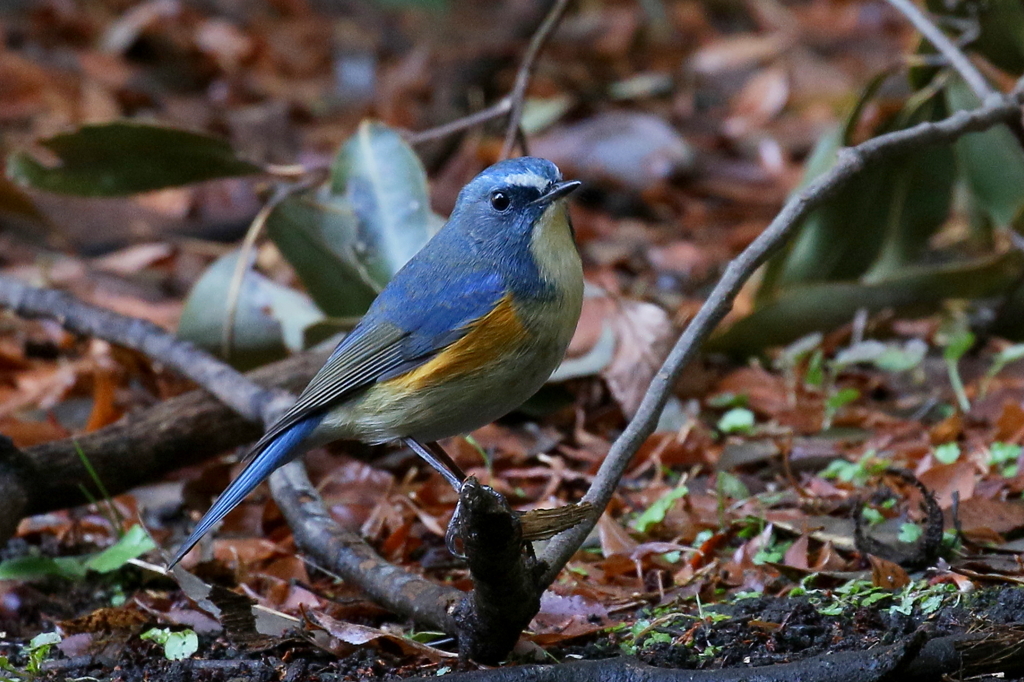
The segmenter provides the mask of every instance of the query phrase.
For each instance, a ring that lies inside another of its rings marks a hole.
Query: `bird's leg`
[[[437,442],[432,442],[425,445],[414,438],[406,437],[401,440],[409,447],[422,459],[443,476],[448,483],[458,492],[466,478],[465,474]]]
[[[467,477],[460,467],[443,448],[438,441],[433,441],[426,444],[426,448],[430,450],[455,476],[458,480],[460,484],[464,483]]]
[[[432,467],[442,475],[458,494],[461,490],[463,483],[466,479],[466,475],[461,469],[436,441],[424,444],[410,436],[402,439],[405,444]],[[449,551],[456,557],[462,557],[458,547],[459,522],[461,498],[446,532],[445,543]]]

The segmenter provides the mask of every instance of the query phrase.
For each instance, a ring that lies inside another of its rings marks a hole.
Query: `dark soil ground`
[[[826,605],[818,592],[791,598],[749,598],[702,609],[670,606],[629,618],[627,622],[648,623],[644,628],[618,629],[613,627],[550,650],[556,660],[600,659],[631,653],[650,665],[673,668],[704,669],[781,664],[828,652],[855,651],[905,641],[922,628],[932,636],[955,635],[1001,625],[1024,625],[1024,588],[994,587],[967,594],[947,593],[939,606],[911,605],[909,614],[899,612],[899,598],[884,598],[869,606],[850,604],[840,610],[841,598]],[[476,668],[449,661],[429,665],[382,646],[360,648],[338,659],[298,638],[278,640],[268,648],[248,648],[209,636],[201,638],[199,656],[183,661],[167,661],[157,645],[134,636],[112,636],[103,654],[68,658],[58,653],[43,664],[39,680],[95,679],[124,681],[213,682],[233,680],[282,681],[389,680]],[[1,650],[18,667],[24,666],[14,647]],[[519,656],[518,663],[538,662],[527,656]]]

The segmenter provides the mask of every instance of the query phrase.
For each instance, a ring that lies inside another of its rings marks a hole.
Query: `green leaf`
[[[163,646],[165,659],[172,661],[182,660],[195,654],[198,649],[198,637],[194,631],[190,629],[175,632],[165,628],[154,628],[140,635],[140,639],[153,641]]]
[[[229,360],[236,368],[247,369],[284,357],[288,350],[302,350],[305,329],[322,319],[323,315],[305,295],[283,286],[256,272],[249,272],[244,279],[235,313],[233,343]],[[178,336],[221,356],[224,321],[226,317],[230,284],[239,254],[235,251],[216,260],[194,286],[187,299],[179,323]]]
[[[169,660],[181,660],[192,656],[198,649],[198,637],[196,633],[190,629],[179,632],[173,632],[164,645],[164,649],[165,657]]]
[[[989,464],[1000,468],[1001,475],[1005,477],[1012,477],[1016,476],[1018,469],[1017,463],[1023,448],[1019,445],[997,442],[993,442],[989,448]]]
[[[227,141],[205,134],[160,126],[124,121],[87,125],[73,132],[56,135],[38,143],[57,156],[57,164],[49,167],[26,152],[16,152],[9,157],[7,170],[10,178],[36,188],[59,193],[86,196],[118,196],[226,177],[246,175],[260,172],[261,168],[237,157]]]
[[[1024,207],[1024,151],[1015,137],[1005,125],[998,125],[985,131],[966,134],[953,144],[958,166],[979,206],[998,226],[1008,226]],[[952,77],[944,90],[951,111],[972,110],[980,106],[980,101],[959,77]]]
[[[705,403],[708,407],[718,409],[737,407],[744,407],[748,404],[749,398],[746,394],[737,394],[730,392],[721,393],[713,395],[705,399]]]
[[[56,632],[45,632],[37,635],[31,639],[25,651],[33,651],[44,647],[48,647],[60,643],[62,639],[61,635]]]
[[[888,279],[868,284],[845,282],[809,284],[793,288],[709,340],[708,350],[748,356],[767,346],[781,346],[814,331],[830,331],[848,322],[859,309],[875,312],[889,308],[902,312],[919,312],[934,309],[946,298],[980,298],[1003,293],[1020,273],[1024,260],[1017,251],[946,265],[909,267]]]
[[[426,242],[439,227],[439,221],[430,210],[426,173],[418,157],[398,133],[377,122],[367,121],[360,125],[355,136],[344,145],[332,164],[330,185],[332,194],[345,196],[359,220],[361,231],[359,237],[364,247],[362,259],[370,276],[382,287]]]
[[[637,517],[633,525],[636,530],[642,533],[646,532],[652,526],[663,522],[667,513],[678,499],[680,499],[688,493],[688,488],[684,485],[680,485],[668,492],[652,504],[642,513]]]
[[[930,240],[948,218],[952,201],[952,190],[957,175],[954,153],[946,146],[930,146],[892,162],[888,180],[893,185],[880,194],[879,200],[885,202],[885,231],[877,259],[862,277],[863,281],[883,280],[910,264],[919,262],[928,249]],[[913,116],[908,125],[928,120],[936,120],[945,115],[945,108],[933,103],[919,116]]]
[[[990,457],[988,462],[991,464],[999,465],[1017,461],[1022,451],[1022,445],[998,442],[993,442],[989,448]]]
[[[831,395],[826,400],[826,406],[828,410],[834,413],[836,411],[860,397],[860,392],[856,389],[847,387],[842,389]]]
[[[26,581],[37,580],[49,577],[58,577],[72,580],[84,577],[87,571],[84,565],[78,558],[70,557],[55,557],[24,556],[10,559],[0,562],[0,580],[21,580]]]
[[[814,211],[805,219],[787,252],[779,255],[778,276],[771,282],[777,292],[805,282],[858,278],[876,258],[887,221],[886,208],[889,202],[884,195],[894,185],[888,167],[883,165],[855,178],[826,204]],[[806,183],[833,167],[838,151],[842,146],[842,131],[837,129],[822,137],[807,163]],[[759,293],[758,302],[763,303],[768,299]]]
[[[923,362],[928,350],[928,345],[922,339],[909,339],[902,347],[896,344],[887,344],[885,350],[874,362],[875,366],[882,371],[895,373],[907,371],[919,366]]]
[[[42,665],[48,657],[53,646],[60,643],[62,639],[61,635],[56,632],[45,632],[37,635],[31,639],[28,645],[24,649],[27,659],[25,666],[25,671],[31,677],[39,676],[43,671]]]
[[[844,349],[838,353],[832,363],[834,368],[838,370],[860,363],[869,363],[884,371],[891,372],[902,372],[916,367],[923,361],[928,349],[927,344],[919,339],[912,339],[902,346],[894,343],[883,343],[876,340],[866,340]]]
[[[333,317],[346,317],[362,315],[383,286],[371,276],[361,258],[365,257],[365,246],[360,240],[361,230],[358,219],[346,199],[331,194],[325,186],[321,190],[285,199],[271,212],[266,224],[267,234],[294,268],[310,296],[321,310]]]
[[[751,432],[755,424],[755,418],[753,412],[745,408],[738,407],[729,410],[718,420],[717,429],[723,433],[747,433]]]
[[[722,471],[717,473],[716,482],[716,490],[718,494],[731,499],[738,500],[743,500],[750,497],[750,492],[746,485],[736,476],[728,472]]]
[[[838,370],[854,365],[862,363],[875,363],[882,355],[886,349],[886,345],[880,341],[868,339],[852,345],[839,351],[836,355],[832,363],[834,368]]]
[[[1000,350],[993,360],[993,363],[999,365],[1000,369],[1008,364],[1024,359],[1024,344],[1015,344]]]
[[[135,525],[112,546],[86,560],[85,567],[91,570],[101,573],[108,573],[119,569],[132,560],[151,550],[155,549],[156,545],[141,525]]]
[[[815,332],[797,340],[785,347],[780,353],[776,362],[776,366],[782,369],[790,369],[795,367],[806,356],[819,350],[824,336],[820,332]]]
[[[396,132],[378,123],[364,122],[353,137],[342,146],[333,163],[329,182],[317,190],[286,199],[270,214],[267,224],[268,234],[295,269],[310,295],[322,310],[333,317],[348,317],[361,315],[394,274],[420,249],[445,221],[430,211],[425,170],[414,152]]]
[[[905,522],[900,526],[900,530],[897,537],[900,542],[907,543],[912,543],[917,541],[923,534],[923,529],[915,523],[909,522]]]
[[[877,510],[870,507],[864,507],[862,510],[862,518],[871,525],[876,525],[882,523],[884,520],[884,516],[879,512]]]
[[[756,299],[758,305],[766,304],[792,285],[809,282],[859,278],[874,265],[876,278],[882,276],[894,265],[915,258],[926,245],[927,238],[941,223],[948,213],[949,199],[948,187],[953,181],[952,155],[946,150],[935,148],[916,155],[891,160],[874,166],[871,173],[862,174],[806,218],[792,244],[770,261]],[[844,147],[864,107],[884,81],[887,72],[878,76],[863,90],[844,123],[822,136],[806,163],[801,189],[834,166],[840,149]],[[926,100],[922,103],[910,101],[905,110],[889,122],[888,127],[902,128],[937,114],[934,104]],[[887,132],[883,125],[878,132]]]
[[[936,14],[956,17],[966,21],[969,28],[964,29],[963,38],[971,37],[964,41],[964,49],[982,54],[992,64],[1019,77],[1024,71],[1024,5],[1018,0],[987,0],[983,2],[950,2],[946,0],[928,0],[928,9]]]
[[[553,125],[569,111],[574,103],[573,98],[565,94],[561,94],[546,98],[527,98],[524,103],[521,125],[524,134],[528,136],[537,135]],[[617,84],[612,84],[611,89],[615,88]],[[614,90],[612,96],[615,97]]]
[[[955,362],[959,361],[968,350],[974,345],[976,337],[973,333],[965,329],[949,338],[943,350],[943,356],[946,361]]]
[[[955,443],[945,443],[936,447],[934,451],[935,459],[941,463],[946,465],[954,463],[959,459],[961,452],[959,445]]]

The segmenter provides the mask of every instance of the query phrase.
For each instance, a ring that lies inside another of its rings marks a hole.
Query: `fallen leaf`
[[[595,632],[604,629],[608,624],[608,611],[600,602],[578,595],[562,596],[548,590],[542,594],[540,610],[531,623],[527,637],[531,641],[537,644],[548,645]]]
[[[976,466],[967,457],[962,457],[952,464],[932,466],[924,471],[915,472],[919,481],[933,493],[941,509],[949,509],[952,505],[953,492],[958,492],[961,504],[973,497],[977,480]],[[922,465],[926,466],[927,461],[934,458],[929,457],[922,461]]]
[[[567,353],[567,358],[551,377],[551,381],[561,381],[579,376],[598,374],[605,380],[612,394],[627,417],[631,417],[636,411],[652,380],[675,340],[676,332],[667,314],[659,307],[652,304],[610,295],[595,287],[589,287],[576,333]]]
[[[692,71],[705,76],[713,76],[723,72],[749,68],[780,55],[784,51],[793,43],[794,36],[782,33],[765,35],[746,34],[733,37],[720,38],[695,52],[686,64]]]
[[[639,545],[628,533],[624,527],[605,513],[598,520],[597,527],[603,556],[607,558],[615,555],[630,556],[636,550]]]
[[[307,624],[313,626],[310,634],[313,641],[319,646],[337,656],[344,656],[352,653],[355,649],[369,645],[387,650],[396,650],[403,655],[419,655],[435,662],[457,658],[458,654],[444,651],[421,643],[406,637],[375,628],[337,620],[321,612],[306,611]],[[316,637],[317,630],[321,631],[330,637]]]
[[[572,125],[556,127],[531,144],[531,152],[538,156],[550,159],[571,176],[580,178],[590,182],[610,184],[638,192],[655,187],[675,177],[690,172],[695,164],[695,154],[688,142],[664,120],[651,114],[631,112],[606,112]]]
[[[958,510],[959,521],[963,531],[969,534],[978,532],[986,529],[1001,535],[1013,534],[1024,527],[1024,504],[1019,502],[988,499],[978,496],[974,496],[967,499],[961,499]]]
[[[876,556],[868,554],[868,559],[871,566],[872,580],[873,586],[885,589],[896,590],[904,587],[910,584],[911,580],[906,571],[898,564]]]

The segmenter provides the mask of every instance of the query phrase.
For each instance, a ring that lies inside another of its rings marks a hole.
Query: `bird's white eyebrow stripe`
[[[542,191],[546,189],[550,183],[549,180],[539,175],[531,173],[513,173],[507,175],[502,178],[503,182],[509,185],[516,186],[523,186],[532,187]]]

